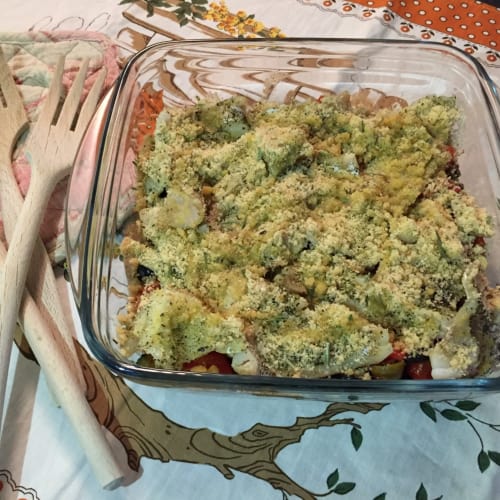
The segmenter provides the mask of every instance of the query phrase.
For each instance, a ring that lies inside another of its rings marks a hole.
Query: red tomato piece
[[[455,147],[451,145],[447,145],[446,148],[446,149],[449,153],[453,159],[455,159],[457,155],[457,152]]]
[[[188,371],[195,371],[196,367],[204,367],[207,371],[212,367],[217,368],[218,373],[225,374],[233,374],[235,373],[231,366],[231,360],[227,355],[212,351],[189,362],[183,364],[182,369]]]
[[[395,349],[389,356],[383,360],[383,363],[388,362],[397,361],[401,361],[405,359],[406,358],[406,354],[402,351],[398,350]]]
[[[407,376],[412,379],[419,380],[425,380],[432,379],[432,369],[430,361],[427,359],[423,359],[421,360],[413,360],[407,361],[406,367],[405,371]]]

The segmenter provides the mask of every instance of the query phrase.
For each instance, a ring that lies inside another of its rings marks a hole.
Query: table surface
[[[0,449],[0,499],[82,500],[101,498],[109,500],[162,498],[185,500],[317,498],[384,499],[500,499],[500,394],[464,400],[420,403],[415,401],[383,402],[367,407],[359,403],[304,401],[292,399],[153,388],[129,383],[97,368],[105,383],[97,389],[113,393],[114,408],[108,408],[106,434],[125,473],[125,485],[107,492],[98,484],[64,412],[55,405],[37,364],[21,349],[14,348],[7,391],[11,394]],[[230,0],[209,3],[173,1],[153,9],[154,2],[107,0],[83,2],[23,0],[2,5],[0,32],[17,32],[21,38],[40,31],[97,32],[104,34],[118,47],[117,58],[124,58],[150,44],[164,39],[225,38],[238,35],[244,19],[250,19],[244,26],[244,36],[304,36],[382,38],[430,40],[455,45],[479,58],[494,80],[500,83],[500,10],[490,4],[472,1],[418,0],[413,1],[369,0],[351,1],[335,0]],[[201,5],[201,17],[174,11],[181,4]],[[66,282],[60,278],[61,294],[73,311]],[[85,343],[75,321],[76,332],[83,347]]]

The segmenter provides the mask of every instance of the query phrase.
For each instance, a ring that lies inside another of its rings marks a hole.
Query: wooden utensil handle
[[[33,175],[27,195],[19,216],[8,250],[4,267],[4,273],[0,283],[0,422],[2,417],[9,366],[13,340],[20,305],[24,290],[34,246],[37,239],[40,225],[46,205],[51,193],[51,182],[46,182],[38,176]]]
[[[72,330],[66,318],[59,295],[55,277],[50,260],[42,240],[38,237],[35,244],[26,283],[31,295],[44,315],[49,317],[59,332],[59,343],[65,351],[82,389],[85,393],[86,386],[73,341]],[[0,165],[0,197],[2,201],[2,220],[7,241],[11,240],[18,217],[24,201],[13,173],[9,156],[7,156]]]
[[[123,473],[115,458],[99,424],[79,386],[76,378],[54,340],[51,336],[44,318],[39,311],[37,305],[28,293],[24,293],[19,312],[20,321],[29,344],[47,379],[48,384],[65,412],[100,483],[104,489],[113,489],[121,485],[123,477]],[[0,244],[0,269],[5,259],[5,249]]]

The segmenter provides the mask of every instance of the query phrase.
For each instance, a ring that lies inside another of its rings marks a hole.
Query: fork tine
[[[14,81],[12,78],[9,66],[6,61],[2,50],[0,47],[0,89],[4,97],[5,102],[9,103],[11,99],[15,99],[19,97],[19,93],[15,87]],[[14,92],[12,92],[12,87],[14,87]]]
[[[6,74],[7,76],[10,72],[10,68],[9,68],[2,49],[0,45],[0,78],[3,82]]]
[[[82,93],[87,74],[87,71],[89,63],[88,59],[84,59],[67,95],[64,102],[57,124],[65,129],[69,129],[74,121],[79,106]]]
[[[95,112],[101,93],[106,75],[106,69],[102,68],[92,86],[81,108],[77,124],[75,131],[77,135],[82,136],[87,126]]]
[[[19,107],[23,103],[22,98],[16,86],[9,67],[5,58],[3,52],[0,47],[0,87],[3,94],[4,95],[4,99],[8,106]]]
[[[49,127],[52,123],[58,108],[63,91],[62,79],[64,68],[64,63],[65,59],[62,55],[58,60],[58,62],[49,88],[49,92],[43,106],[37,121],[43,127]]]
[[[0,101],[0,115],[2,122],[2,130],[0,134],[0,151],[1,161],[10,162],[10,156],[20,134],[24,130],[28,120],[22,97],[17,88],[3,53],[0,48],[0,87],[3,97]]]

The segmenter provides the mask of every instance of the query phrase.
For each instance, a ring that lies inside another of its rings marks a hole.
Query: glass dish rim
[[[159,386],[178,385],[194,387],[211,386],[222,389],[226,385],[244,390],[254,390],[258,393],[269,391],[274,391],[269,395],[279,396],[288,391],[301,395],[303,390],[318,395],[336,393],[367,393],[375,395],[408,393],[409,398],[421,391],[429,394],[445,392],[452,394],[460,391],[479,390],[486,392],[500,392],[500,376],[438,380],[369,380],[329,378],[325,379],[316,379],[255,375],[227,375],[148,368],[115,357],[100,341],[94,331],[89,299],[92,283],[88,283],[89,269],[89,234],[92,226],[88,223],[84,240],[83,263],[80,278],[80,300],[76,300],[83,333],[86,341],[96,358],[113,372],[141,384]],[[500,96],[497,86],[481,63],[476,58],[457,47],[431,41],[410,40],[315,37],[291,37],[280,39],[267,38],[236,40],[238,39],[211,40],[197,39],[174,41],[161,41],[151,45],[136,53],[128,60],[108,97],[107,108],[103,122],[99,124],[102,128],[98,149],[96,166],[89,202],[89,213],[93,212],[96,194],[95,183],[101,174],[105,144],[105,138],[112,122],[114,108],[120,96],[123,85],[127,80],[134,65],[144,54],[164,48],[166,50],[179,46],[214,45],[284,45],[321,43],[335,45],[346,43],[363,46],[378,45],[383,46],[420,47],[425,50],[435,50],[456,55],[471,64],[485,93],[484,85],[489,91],[485,96],[496,130],[496,135],[500,138],[500,128],[497,117],[499,111],[492,109],[492,106],[500,107]],[[495,99],[493,105],[489,98]]]

